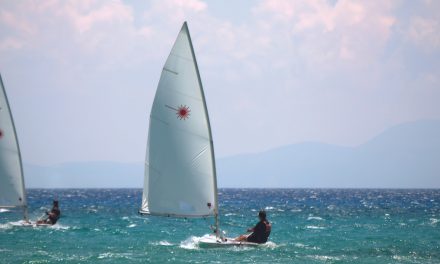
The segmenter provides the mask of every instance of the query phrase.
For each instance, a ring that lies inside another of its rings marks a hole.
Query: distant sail
[[[0,207],[21,207],[26,206],[26,197],[23,172],[22,165],[21,156],[18,143],[14,124],[4,86],[0,75],[0,83],[1,87],[0,98]]]
[[[146,214],[183,217],[216,217],[218,210],[217,183],[216,178],[213,146],[210,125],[201,81],[186,21],[181,30],[163,69],[151,111],[145,167],[144,185],[142,207],[140,213]]]

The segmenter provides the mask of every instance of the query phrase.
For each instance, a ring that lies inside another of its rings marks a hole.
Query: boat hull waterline
[[[37,224],[30,222],[31,223],[24,221],[26,220],[21,220],[23,221],[14,222],[10,222],[9,224],[15,227],[36,227],[53,226],[50,224]]]
[[[248,242],[241,241],[239,242],[234,241],[233,239],[227,238],[223,242],[219,237],[218,239],[215,235],[207,234],[198,240],[199,247],[204,248],[209,248],[230,247],[257,247],[261,244],[256,243]]]

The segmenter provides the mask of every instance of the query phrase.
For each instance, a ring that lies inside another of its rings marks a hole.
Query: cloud
[[[39,105],[29,98],[34,114],[41,113],[41,117],[22,124],[24,131],[35,131],[34,123],[60,124],[59,136],[48,129],[46,141],[62,136],[71,139],[81,134],[89,145],[99,144],[85,156],[90,160],[140,161],[132,157],[144,156],[144,146],[125,152],[125,145],[142,145],[146,138],[148,112],[161,70],[183,22],[188,22],[209,107],[218,157],[245,152],[259,151],[291,143],[312,140],[351,146],[361,143],[394,124],[423,117],[440,118],[440,109],[434,102],[440,99],[438,90],[440,21],[436,2],[417,2],[414,9],[411,2],[399,1],[356,1],[340,0],[336,2],[313,0],[262,0],[249,5],[249,16],[236,23],[218,12],[228,12],[229,8],[208,8],[211,3],[198,0],[182,0],[135,2],[92,0],[68,0],[28,1],[7,1],[0,9],[0,66],[14,76],[20,91],[17,101],[22,102],[24,97],[41,95]],[[99,152],[99,149],[106,149],[108,142],[114,142],[116,151]],[[29,134],[27,142],[34,142],[41,139]],[[58,121],[69,119],[68,125]],[[42,111],[42,105],[48,105],[47,110]]]
[[[429,53],[433,51],[437,50],[440,45],[440,28],[439,21],[432,19],[424,19],[418,16],[416,16],[411,19],[411,23],[407,31],[407,36],[414,44],[418,46],[422,46],[425,50],[425,51]]]
[[[16,39],[8,38],[0,42],[0,50],[15,49],[20,49],[26,44],[22,41]]]

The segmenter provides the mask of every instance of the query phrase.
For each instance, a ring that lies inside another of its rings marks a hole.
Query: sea
[[[440,263],[440,189],[219,189],[220,229],[226,233],[227,237],[234,238],[244,234],[258,222],[258,211],[266,210],[268,219],[272,224],[272,232],[268,242],[256,248],[229,248],[207,249],[199,247],[198,240],[201,236],[214,232],[204,219],[189,219],[139,215],[142,193],[142,189],[27,189],[29,219],[38,220],[51,206],[53,199],[59,199],[62,215],[58,223],[51,227],[14,227],[7,223],[23,219],[17,209],[0,209],[0,263],[135,263],[140,262],[163,263]],[[209,222],[214,226],[215,220],[209,217]]]

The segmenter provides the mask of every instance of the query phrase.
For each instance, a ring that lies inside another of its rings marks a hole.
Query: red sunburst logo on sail
[[[173,108],[169,106],[165,105],[167,107],[176,111],[177,118],[180,118],[180,120],[187,120],[185,119],[189,118],[190,114],[191,111],[188,109],[190,108],[185,105],[183,107],[182,105],[177,107],[178,109]]]
[[[4,131],[0,129],[0,139],[4,137]]]

